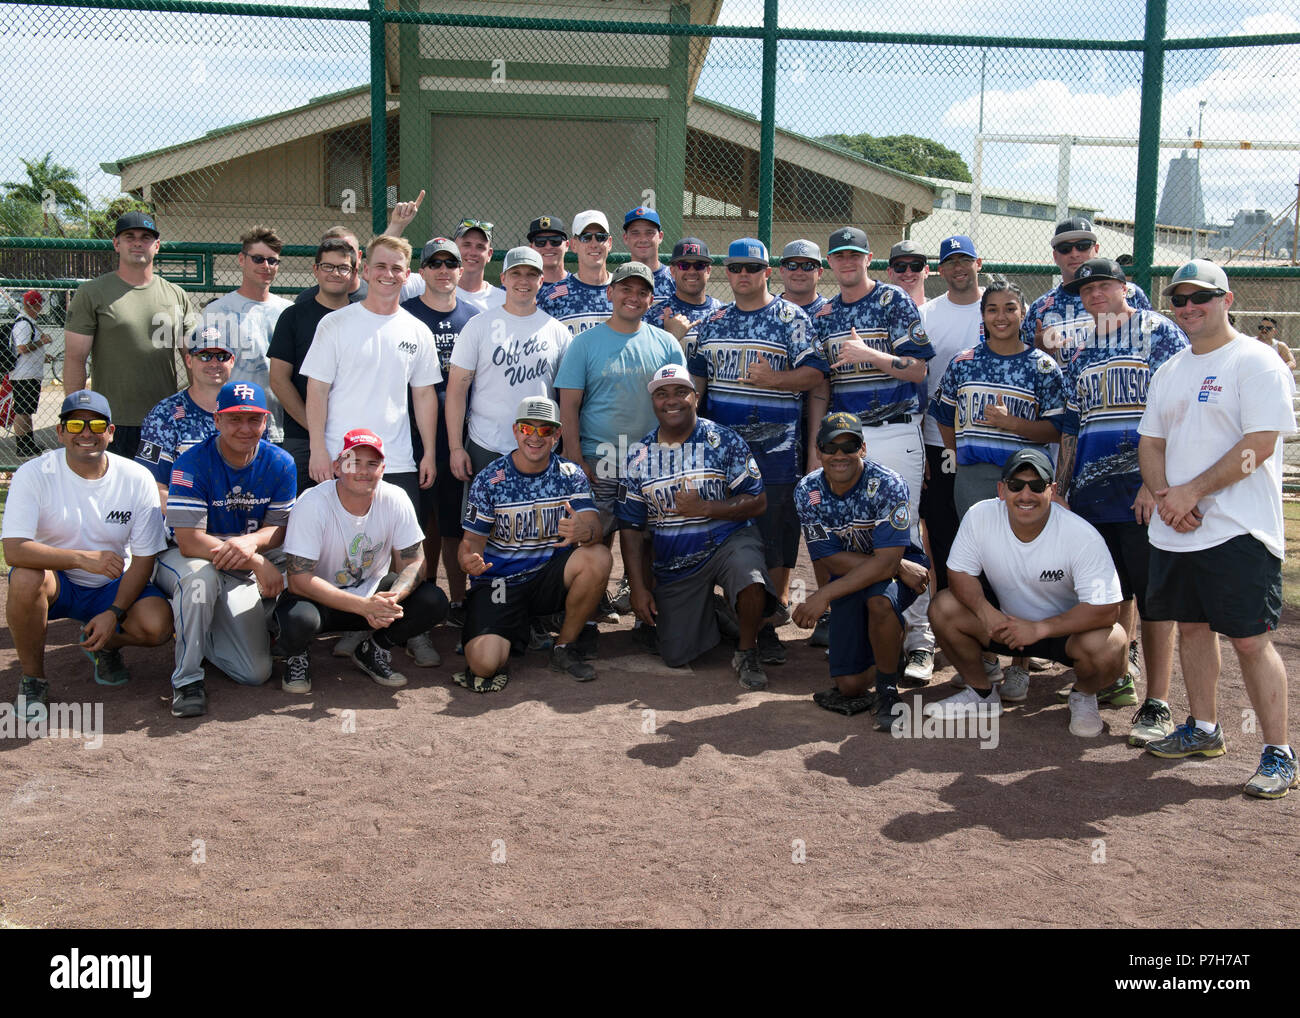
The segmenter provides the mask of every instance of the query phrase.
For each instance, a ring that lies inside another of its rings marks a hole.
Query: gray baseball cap
[[[515,421],[538,421],[557,425],[561,424],[559,409],[555,402],[545,397],[534,396],[525,398],[518,406]]]
[[[543,272],[544,268],[541,256],[536,250],[530,247],[521,246],[510,249],[505,256],[502,270],[503,274],[517,267],[531,267],[536,269],[539,273]]]
[[[896,244],[891,248],[888,260],[892,262],[895,258],[902,256],[920,256],[928,259],[928,256],[921,245],[917,242],[909,239],[905,239]]]
[[[808,239],[798,239],[789,243],[783,248],[780,261],[797,260],[809,259],[821,261],[821,254],[818,245]]]
[[[614,272],[609,285],[616,284],[626,279],[635,278],[644,281],[653,293],[654,281],[653,275],[648,266],[641,262],[629,261],[619,266]]]
[[[461,258],[460,250],[452,240],[444,237],[436,237],[429,240],[424,246],[421,253],[420,263],[421,267],[432,257],[437,254],[446,254],[455,258],[458,263]]]
[[[1186,284],[1199,289],[1231,291],[1229,280],[1223,269],[1213,262],[1202,259],[1195,259],[1181,266],[1174,274],[1169,284],[1162,289],[1162,296],[1169,297],[1178,286]]]

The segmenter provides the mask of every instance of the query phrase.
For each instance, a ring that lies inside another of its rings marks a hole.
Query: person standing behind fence
[[[13,325],[10,338],[16,360],[8,375],[13,389],[14,411],[13,431],[15,435],[17,455],[21,458],[29,458],[40,454],[33,435],[33,419],[38,407],[44,375],[44,349],[52,340],[38,329],[36,322],[43,306],[43,298],[37,290],[29,290],[24,294],[22,310]]]
[[[190,297],[179,286],[154,273],[154,262],[160,248],[160,233],[151,213],[129,212],[117,220],[113,245],[119,256],[119,268],[81,285],[69,305],[65,326],[65,391],[76,391],[87,387],[86,358],[92,357],[94,365],[93,387],[107,398],[115,410],[115,431],[109,451],[130,459],[136,454],[143,418],[158,402],[178,391],[176,353],[186,335],[194,330],[198,317]]]
[[[1297,364],[1295,356],[1288,345],[1277,336],[1277,320],[1270,316],[1264,316],[1260,320],[1257,330],[1256,338],[1267,346],[1272,347],[1288,367],[1294,371]]]
[[[257,225],[240,236],[242,249],[237,258],[242,275],[241,285],[238,289],[212,301],[203,310],[202,325],[218,328],[224,338],[224,346],[236,355],[230,379],[255,382],[269,393],[271,389],[268,354],[271,338],[279,317],[292,303],[287,299],[270,293],[270,288],[278,274],[283,242],[271,227]],[[272,414],[268,421],[266,440],[279,445],[284,439],[284,412],[278,400],[271,395],[267,402]]]

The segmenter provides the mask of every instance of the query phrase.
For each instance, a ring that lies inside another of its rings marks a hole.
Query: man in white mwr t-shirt
[[[1146,744],[1146,751],[1164,758],[1223,756],[1227,746],[1217,719],[1216,692],[1220,669],[1218,633],[1227,636],[1237,655],[1248,696],[1259,718],[1265,744],[1258,770],[1242,791],[1257,798],[1280,798],[1298,784],[1295,754],[1288,743],[1286,672],[1268,633],[1278,625],[1281,605],[1281,562],[1285,549],[1281,496],[1282,435],[1295,432],[1293,376],[1274,352],[1230,327],[1227,314],[1234,300],[1226,273],[1211,261],[1194,260],[1179,268],[1161,294],[1172,299],[1175,320],[1192,344],[1164,363],[1152,377],[1139,429],[1139,461],[1144,483],[1155,497],[1157,513],[1149,524],[1148,618],[1178,621],[1180,661],[1192,715],[1169,737]]]
[[[982,650],[1009,656],[1038,656],[1073,667],[1077,678],[1069,700],[1071,734],[1092,738],[1104,731],[1095,694],[1123,669],[1129,641],[1118,621],[1122,588],[1104,539],[1089,523],[1054,502],[1054,467],[1044,452],[1031,446],[1014,453],[1005,463],[997,498],[976,503],[964,516],[948,560],[949,587],[933,597],[930,617],[938,642],[968,688],[926,709],[948,717],[1001,714],[1001,700],[982,664]]]
[[[10,569],[7,614],[22,672],[16,708],[29,722],[45,718],[49,686],[45,680],[44,655],[48,621],[69,617],[83,623],[79,646],[95,663],[95,681],[102,685],[121,685],[129,677],[120,655],[121,646],[157,646],[170,639],[173,613],[161,591],[149,582],[156,554],[166,547],[158,490],[145,467],[106,451],[113,434],[110,406],[102,394],[81,389],[68,395],[62,405],[56,434],[61,446],[25,464],[13,475],[3,519],[2,544]]]
[[[400,306],[403,285],[409,276],[410,244],[402,238],[379,236],[371,241],[363,274],[369,289],[364,300],[322,317],[300,371],[309,380],[306,403],[310,444],[310,477],[318,483],[330,480],[348,428],[362,422],[384,441],[387,452],[387,480],[403,489],[417,506],[420,488],[433,486],[439,403],[435,387],[442,379],[435,341],[428,327]],[[407,404],[408,385],[424,454],[417,468],[413,458]]]

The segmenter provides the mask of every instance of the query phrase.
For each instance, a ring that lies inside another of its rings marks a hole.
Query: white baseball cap
[[[597,224],[607,233],[611,232],[607,217],[602,211],[592,209],[578,213],[574,218],[573,223],[572,236],[576,237],[582,233],[588,225]]]
[[[686,385],[694,389],[694,384],[686,367],[678,364],[669,364],[662,367],[655,372],[647,386],[648,391],[652,393],[658,388],[669,385]]]

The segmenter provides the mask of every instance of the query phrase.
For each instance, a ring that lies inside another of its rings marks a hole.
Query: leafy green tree
[[[867,134],[848,135],[836,134],[823,137],[822,141],[848,150],[870,161],[910,174],[968,182],[972,179],[967,165],[958,153],[933,140],[910,135],[877,137]]]
[[[42,214],[43,234],[48,234],[51,220],[60,235],[64,234],[59,218],[59,210],[75,216],[82,215],[88,203],[86,195],[76,184],[77,173],[74,169],[54,163],[50,151],[37,161],[21,159],[28,179],[20,182],[4,182],[0,185],[7,189],[5,197],[17,199],[38,206]]]
[[[128,194],[121,194],[112,200],[101,210],[91,210],[90,215],[90,236],[111,239],[114,235],[114,231],[117,219],[130,211],[138,211],[152,214],[153,210],[149,204]]]

